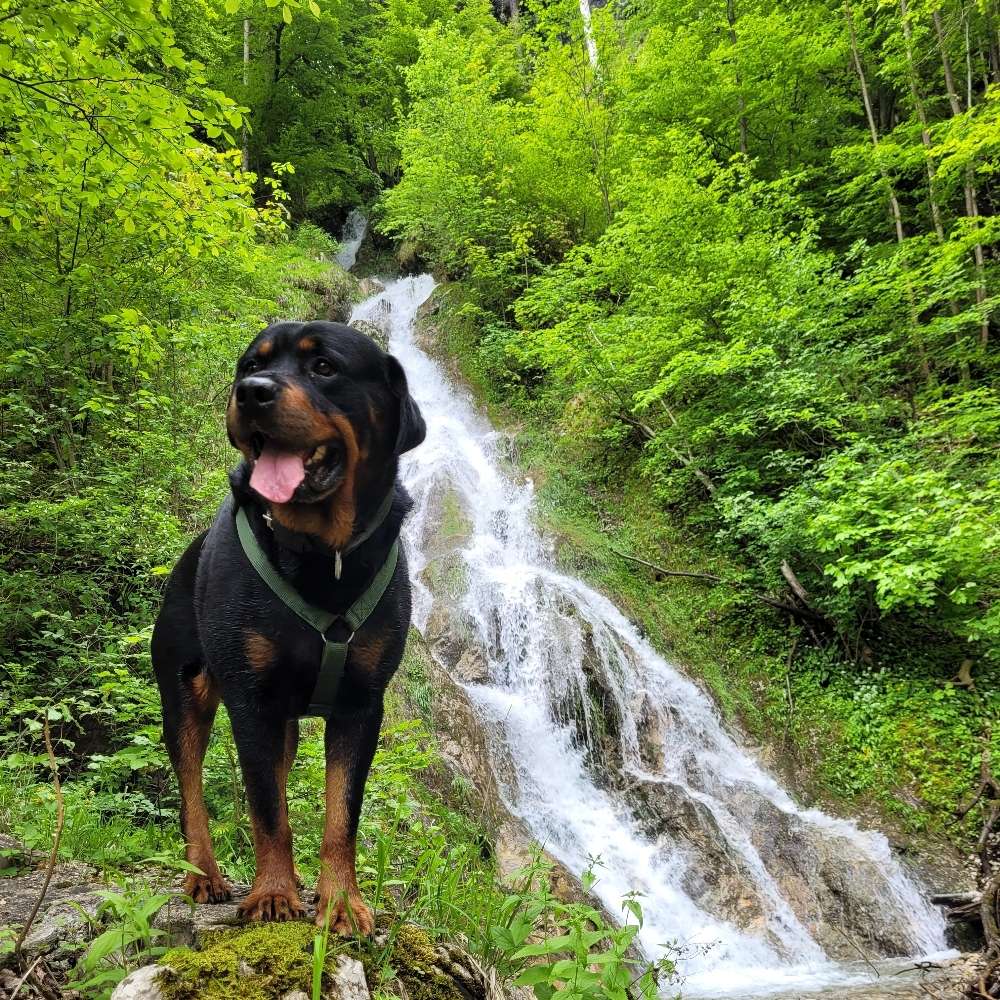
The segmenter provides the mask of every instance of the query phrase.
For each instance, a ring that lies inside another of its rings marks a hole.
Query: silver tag
[[[341,578],[342,568],[341,550],[336,550],[335,555],[335,577],[338,581]]]

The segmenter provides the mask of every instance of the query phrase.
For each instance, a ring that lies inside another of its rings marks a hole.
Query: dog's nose
[[[237,385],[235,394],[238,407],[244,412],[252,412],[266,409],[274,404],[278,393],[278,387],[274,380],[266,376],[251,375],[242,379]]]

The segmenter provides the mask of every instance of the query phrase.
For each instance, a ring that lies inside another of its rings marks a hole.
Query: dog
[[[412,503],[397,475],[399,457],[424,441],[426,423],[410,394],[402,365],[363,334],[344,324],[280,322],[261,331],[239,360],[226,411],[227,435],[244,459],[230,475],[231,490],[210,528],[191,543],[170,575],[152,637],[152,660],[161,698],[165,741],[181,792],[180,818],[188,862],[200,872],[186,875],[184,890],[198,903],[227,901],[232,892],[214,857],[202,784],[203,760],[219,702],[226,705],[240,762],[252,825],[256,875],[249,895],[238,906],[247,920],[288,920],[303,916],[287,809],[286,783],[298,746],[300,717],[311,714],[325,715],[325,820],[316,897],[318,922],[341,934],[371,934],[374,916],[359,894],[355,865],[357,829],[364,791],[382,720],[384,692],[402,657],[410,621],[411,595],[406,558],[396,539]],[[330,650],[338,675],[320,670]],[[311,623],[303,618],[302,605],[320,617]],[[364,620],[355,612],[366,603]]]

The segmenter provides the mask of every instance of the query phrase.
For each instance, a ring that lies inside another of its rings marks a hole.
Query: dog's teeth
[[[323,459],[327,450],[327,445],[321,445],[314,450],[310,457],[310,462],[317,462]]]

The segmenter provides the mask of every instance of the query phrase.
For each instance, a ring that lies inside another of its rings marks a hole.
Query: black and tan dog
[[[214,857],[202,787],[202,762],[220,699],[230,715],[252,821],[257,876],[239,911],[250,920],[291,919],[304,913],[297,890],[285,784],[297,750],[301,715],[327,714],[325,823],[317,897],[319,923],[329,913],[331,929],[344,933],[372,931],[372,912],[359,895],[355,870],[356,835],[363,794],[382,719],[383,693],[402,656],[410,618],[410,589],[405,555],[394,546],[411,501],[396,477],[399,456],[424,440],[425,426],[399,363],[364,335],[342,324],[278,322],[261,332],[239,361],[227,411],[227,433],[245,459],[231,476],[232,490],[210,529],[191,544],[172,573],[153,635],[152,655],[163,708],[165,738],[181,790],[181,823],[189,861],[204,874],[187,876],[186,891],[199,903],[229,899],[230,891]],[[352,637],[349,623],[336,621],[325,635],[341,644],[340,676],[329,691],[327,711],[312,711],[325,638],[289,605],[250,560],[251,551],[306,604],[332,618],[371,597],[381,574],[375,605]],[[238,532],[240,510],[245,521],[246,540]]]

